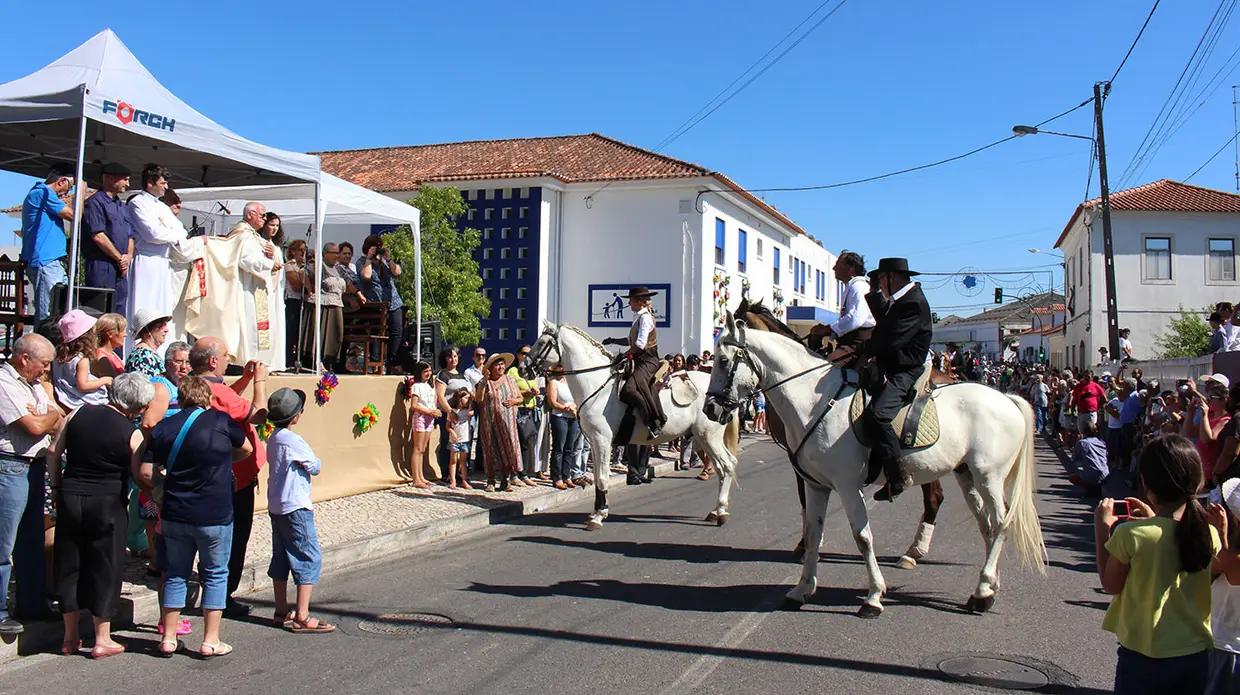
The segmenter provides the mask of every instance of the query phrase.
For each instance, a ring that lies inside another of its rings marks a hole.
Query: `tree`
[[[1187,310],[1180,306],[1180,317],[1171,319],[1168,326],[1169,332],[1155,336],[1155,342],[1161,358],[1175,358],[1196,357],[1207,353],[1210,336],[1210,327],[1201,317],[1201,313]],[[1206,309],[1207,314],[1212,310]]]
[[[456,222],[468,209],[458,188],[422,186],[416,197],[408,202],[421,211],[423,320],[440,321],[443,340],[458,345],[478,344],[481,338],[480,317],[490,316],[490,302],[482,293],[482,280],[472,252],[481,242],[481,233],[473,228],[457,229]],[[411,305],[415,296],[415,258],[413,238],[410,227],[405,225],[389,236],[387,242],[393,257],[406,271],[396,279],[401,296]]]

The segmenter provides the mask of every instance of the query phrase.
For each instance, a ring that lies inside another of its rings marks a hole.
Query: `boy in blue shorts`
[[[309,609],[311,593],[321,573],[321,550],[317,537],[311,498],[311,476],[319,474],[321,462],[305,440],[289,428],[299,421],[306,399],[304,391],[281,387],[268,398],[268,420],[276,427],[267,442],[267,457],[269,466],[268,501],[273,534],[273,552],[267,575],[273,580],[275,607],[273,624],[295,633],[332,633],[336,628],[311,616]],[[287,594],[288,579],[291,572],[296,588],[296,608],[290,612]]]

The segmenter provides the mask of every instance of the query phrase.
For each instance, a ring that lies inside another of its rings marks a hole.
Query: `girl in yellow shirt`
[[[1115,500],[1102,499],[1095,513],[1097,567],[1104,591],[1115,596],[1103,622],[1103,629],[1114,633],[1119,641],[1114,690],[1118,694],[1153,693],[1201,693],[1206,685],[1210,651],[1213,645],[1210,627],[1211,600],[1210,587],[1212,561],[1220,548],[1219,538],[1195,497],[1202,485],[1202,464],[1192,442],[1179,435],[1164,435],[1146,445],[1137,464],[1149,504],[1135,498],[1127,498],[1131,520],[1116,526]]]

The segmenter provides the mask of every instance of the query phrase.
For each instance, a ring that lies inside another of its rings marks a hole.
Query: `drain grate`
[[[1007,659],[988,657],[964,656],[945,659],[938,663],[938,669],[945,674],[963,682],[991,687],[1018,690],[1032,690],[1049,685],[1052,681],[1047,674],[1031,666]]]
[[[383,614],[370,620],[359,621],[358,630],[372,634],[386,636],[413,636],[434,630],[454,626],[453,619],[443,615],[430,613],[402,613]]]

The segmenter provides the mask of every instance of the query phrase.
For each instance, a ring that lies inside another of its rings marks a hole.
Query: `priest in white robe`
[[[138,309],[147,308],[154,309],[161,315],[173,316],[181,291],[175,286],[171,257],[173,251],[182,252],[188,241],[188,232],[169,207],[161,200],[168,188],[168,169],[158,165],[149,165],[142,171],[143,189],[129,201],[135,239],[134,254],[130,272],[129,300],[126,307],[126,318],[132,327],[134,315]],[[184,338],[182,328],[170,322],[168,338],[162,346]],[[132,347],[132,334],[126,339],[126,354]]]
[[[238,346],[238,357],[243,361],[254,359],[267,363],[273,371],[284,370],[286,361],[285,348],[286,341],[284,307],[283,262],[281,250],[258,230],[264,229],[266,221],[266,208],[261,203],[249,202],[244,206],[243,220],[234,225],[226,238],[240,240],[241,247],[239,263],[241,334],[242,344]]]

